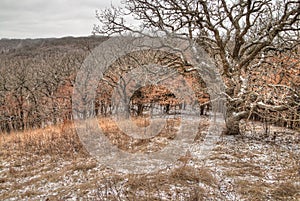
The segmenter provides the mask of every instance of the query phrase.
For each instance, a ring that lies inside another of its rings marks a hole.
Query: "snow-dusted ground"
[[[20,146],[17,141],[6,143],[5,137],[1,136],[0,151],[0,200],[300,200],[300,137],[299,132],[272,126],[269,135],[263,134],[263,124],[256,122],[241,125],[244,130],[243,136],[223,136],[208,142],[209,152],[192,153],[191,158],[184,155],[180,159],[164,169],[151,173],[137,175],[119,172],[102,165],[95,159],[78,151],[71,155],[63,155],[48,153],[39,154],[30,152]],[[210,131],[204,126],[197,136],[196,143],[205,143],[205,136]],[[202,157],[194,156],[202,153]],[[61,144],[56,146],[65,146]]]

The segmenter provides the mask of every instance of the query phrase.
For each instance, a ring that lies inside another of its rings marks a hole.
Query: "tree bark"
[[[226,120],[226,127],[225,134],[228,135],[240,135],[240,129],[239,125],[240,121],[241,120],[247,117],[249,113],[248,111],[243,111],[236,113],[233,108],[229,108],[227,111],[226,117],[225,122]]]
[[[240,135],[240,131],[239,126],[240,119],[238,119],[233,116],[229,116],[228,118],[227,116],[226,123],[226,127],[225,134],[228,135]]]
[[[142,116],[143,115],[143,111],[144,107],[142,103],[138,103],[137,106],[138,107],[137,112],[137,116]]]

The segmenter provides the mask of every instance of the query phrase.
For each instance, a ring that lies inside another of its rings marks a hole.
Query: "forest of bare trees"
[[[77,71],[80,67],[83,60],[90,50],[106,38],[77,38],[49,39],[21,40],[12,40],[4,39],[0,40],[0,46],[3,50],[0,57],[0,131],[10,132],[11,131],[42,127],[53,124],[60,123],[65,120],[70,120],[72,117],[71,104],[73,86]]]
[[[60,124],[66,121],[72,120],[72,100],[73,90],[77,73],[86,56],[91,52],[93,48],[108,38],[102,37],[88,37],[86,38],[39,39],[31,40],[0,40],[2,49],[0,56],[1,60],[0,89],[0,126],[1,132],[7,132],[23,130],[44,127],[49,125]],[[183,66],[178,59],[170,58],[162,53],[158,52],[145,51],[118,60],[114,66],[110,71],[106,72],[105,77],[98,83],[97,94],[94,104],[95,106],[95,115],[100,116],[106,116],[110,115],[115,107],[111,99],[112,93],[118,81],[129,66],[134,67],[145,64],[150,61],[156,60],[162,63],[169,63],[169,65],[180,70],[188,79],[194,87],[199,99],[200,103],[208,104],[208,99],[205,84],[195,72],[186,72]],[[144,109],[149,109],[149,103],[154,107],[158,107],[163,112],[168,113],[180,106],[173,94],[167,94],[168,90],[157,86],[150,86],[143,95],[147,94],[147,98],[133,95],[131,103],[131,112],[141,116]],[[135,107],[140,108],[135,111]]]
[[[141,35],[163,31],[166,35],[174,34],[194,40],[203,47],[214,60],[226,86],[227,111],[226,112],[227,134],[239,134],[239,123],[240,119],[257,120],[291,128],[297,128],[300,124],[300,88],[299,27],[300,3],[296,1],[237,1],[229,2],[222,0],[216,0],[208,2],[187,0],[181,1],[172,0],[156,1],[134,0],[125,2],[126,8],[112,8],[98,13],[98,18],[102,26],[95,27],[94,32],[104,34],[113,37],[118,33],[137,33]],[[76,75],[86,56],[108,37],[88,37],[86,38],[74,38],[23,40],[12,40],[4,39],[0,40],[0,131],[9,132],[15,130],[42,127],[72,119],[72,95]],[[167,65],[175,69],[187,79],[193,87],[199,102],[201,114],[205,114],[209,107],[209,96],[206,90],[206,85],[200,76],[197,67],[191,66],[180,58],[171,57],[161,52],[150,51],[137,53],[116,61],[115,67],[108,71],[100,81],[94,105],[96,115],[109,115],[115,107],[111,99],[112,91],[125,72],[132,68],[143,65],[149,61]],[[137,91],[131,99],[131,113],[142,116],[144,109],[151,111],[151,107],[159,107],[166,113],[183,106],[170,91],[159,86],[148,86]],[[141,22],[140,29],[134,29],[125,23],[127,15],[134,17],[137,22]]]
[[[9,47],[14,41],[6,41],[4,46],[8,49],[1,54],[1,72],[0,77],[1,89],[0,98],[1,104],[0,127],[2,132],[6,132],[43,127],[72,119],[72,99],[73,87],[78,70],[85,57],[91,49],[102,42],[104,38],[87,38],[83,39],[75,38],[70,41],[66,38],[47,41],[46,39],[36,44],[29,42],[27,46],[16,49]],[[291,128],[299,128],[299,87],[300,81],[299,74],[300,70],[298,49],[281,52],[270,52],[254,71],[250,71],[248,80],[249,90],[245,99],[238,106],[250,112],[247,118],[251,120],[257,120]],[[209,95],[206,90],[206,85],[197,72],[193,70],[189,70],[191,66],[185,66],[179,58],[174,58],[161,52],[149,51],[132,55],[128,58],[120,59],[106,74],[104,78],[100,80],[95,101],[95,114],[99,116],[109,116],[114,108],[111,98],[112,92],[121,76],[126,72],[126,66],[137,66],[155,60],[159,63],[167,63],[179,71],[191,85],[197,96],[201,115],[207,114],[209,107]],[[184,103],[180,103],[170,91],[162,86],[146,86],[135,92],[131,98],[131,115],[143,115],[143,112],[159,108],[162,113],[171,114],[184,107]],[[253,103],[257,104],[256,108],[250,107]],[[26,42],[18,41],[19,45]],[[31,45],[30,51],[26,48]],[[132,58],[140,58],[139,61]]]
[[[239,124],[240,120],[253,118],[274,123],[282,122],[280,124],[291,127],[299,127],[299,57],[299,39],[300,2],[291,0],[278,0],[274,1],[268,0],[241,0],[231,1],[221,0],[205,1],[183,0],[155,0],[151,1],[143,0],[125,0],[122,7],[113,7],[98,12],[97,17],[100,24],[93,29],[95,33],[108,35],[133,34],[143,36],[148,35],[173,36],[184,37],[192,40],[203,47],[216,64],[226,86],[226,103],[227,110],[225,116],[227,128],[226,134],[236,135],[240,133]],[[139,25],[132,26],[132,21]],[[189,69],[197,71],[197,67]]]

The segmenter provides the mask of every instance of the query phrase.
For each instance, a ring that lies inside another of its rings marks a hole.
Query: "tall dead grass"
[[[142,139],[144,138],[138,139],[134,138],[123,132],[114,121],[110,118],[101,118],[99,121],[99,125],[104,133],[108,138],[112,144],[116,145],[120,149],[132,153],[143,152],[141,153],[150,152],[155,152],[160,150],[164,148],[168,144],[168,140],[174,139],[178,130],[177,126],[181,123],[179,119],[168,119],[163,129],[159,133],[159,134],[153,137]],[[133,122],[140,127],[145,127],[149,125],[149,121],[144,118],[133,118]],[[122,124],[122,123],[126,124],[126,121],[121,121],[118,123]]]
[[[64,124],[56,126],[50,126],[42,129],[28,130],[21,132],[16,132],[8,134],[0,134],[0,148],[2,155],[16,153],[19,155],[25,154],[36,155],[46,155],[44,154],[53,155],[57,155],[61,157],[71,157],[80,154],[86,155],[87,154],[80,141],[76,133],[74,126],[72,122],[65,122]]]

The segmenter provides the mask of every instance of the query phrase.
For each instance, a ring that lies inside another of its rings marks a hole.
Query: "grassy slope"
[[[254,128],[245,127],[245,135],[235,138],[223,136],[205,163],[193,160],[186,162],[179,160],[169,168],[158,172],[140,175],[135,175],[116,172],[100,164],[88,154],[82,146],[77,136],[73,125],[69,123],[61,126],[54,126],[44,129],[32,130],[22,133],[4,134],[0,135],[0,200],[19,200],[23,199],[38,200],[65,200],[79,198],[94,200],[300,200],[300,181],[299,154],[299,133],[284,134],[272,141],[259,135],[259,132],[253,132]],[[117,130],[106,120],[101,119],[100,124],[103,128],[117,136]],[[259,123],[255,124],[257,130],[261,130]],[[273,131],[279,128],[272,127]]]

